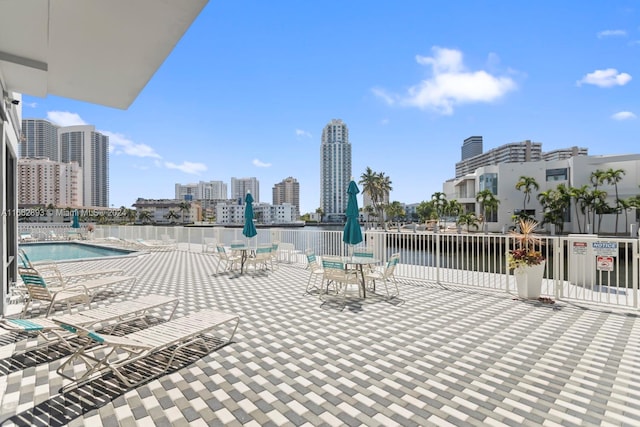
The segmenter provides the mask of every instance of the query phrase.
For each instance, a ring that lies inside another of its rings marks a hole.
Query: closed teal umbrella
[[[80,228],[79,217],[78,219],[78,214],[77,210],[74,210],[73,214],[71,227],[76,229]]]
[[[243,235],[249,238],[253,237],[257,235],[257,231],[253,221],[254,215],[252,204],[254,200],[250,193],[248,192],[245,198],[245,214],[244,212],[245,219],[245,223],[243,229]]]
[[[348,194],[348,200],[346,212],[346,221],[343,233],[343,242],[349,245],[357,245],[363,241],[362,233],[358,218],[359,218],[359,212],[357,198],[357,194],[360,192],[354,180],[350,182],[347,192]]]

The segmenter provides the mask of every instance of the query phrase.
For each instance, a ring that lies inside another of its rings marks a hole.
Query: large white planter
[[[534,266],[520,267],[514,270],[514,273],[516,281],[518,295],[520,298],[531,299],[536,299],[540,298],[542,281],[544,276],[544,272],[546,261],[544,261],[540,264]]]

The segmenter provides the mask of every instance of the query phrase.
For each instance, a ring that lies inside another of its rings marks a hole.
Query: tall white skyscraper
[[[93,125],[80,125],[58,128],[59,159],[63,162],[77,162],[83,170],[83,190],[82,205],[109,207],[109,137],[96,131]]]
[[[59,127],[44,119],[22,119],[22,135],[24,139],[22,144],[20,144],[20,158],[47,158],[53,161],[59,161],[58,139],[57,134]]]
[[[341,119],[334,119],[325,126],[322,133],[321,148],[320,181],[321,185],[320,194],[320,205],[327,221],[343,222],[348,200],[347,193],[348,186],[352,176],[351,147],[347,125]]]
[[[235,200],[239,201],[240,204],[244,204],[244,200],[248,191],[250,191],[255,203],[260,203],[259,192],[259,183],[256,177],[244,178],[237,178],[231,177],[231,198]]]

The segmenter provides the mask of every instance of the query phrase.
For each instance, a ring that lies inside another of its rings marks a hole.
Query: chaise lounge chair
[[[203,310],[198,312],[122,336],[116,336],[101,334],[60,318],[53,319],[64,328],[81,336],[90,338],[90,342],[81,347],[59,366],[56,372],[63,377],[72,381],[71,385],[80,385],[99,377],[108,372],[112,373],[129,388],[150,378],[148,375],[137,370],[127,369],[127,366],[160,352],[167,352],[167,356],[147,365],[153,368],[153,376],[161,375],[169,369],[181,349],[193,352],[201,351],[204,355],[231,342],[239,324],[239,316],[212,310]],[[225,336],[221,338],[213,333],[226,332]],[[206,336],[213,336],[213,343],[207,341]]]
[[[56,263],[52,262],[41,264],[32,264],[26,252],[21,248],[19,248],[18,253],[20,261],[23,267],[36,270],[40,273],[50,286],[61,286],[63,287],[75,282],[82,280],[87,280],[102,276],[123,275],[124,271],[120,269],[90,270],[76,273],[63,274]]]
[[[77,313],[57,317],[57,319],[66,322],[75,323],[87,328],[93,328],[99,325],[101,329],[111,332],[119,325],[141,319],[146,325],[146,317],[167,305],[171,310],[166,320],[170,320],[175,312],[179,301],[176,297],[151,294],[139,297],[135,299],[111,304],[105,307],[84,310]],[[24,319],[5,318],[0,320],[0,327],[15,333],[34,335],[38,338],[38,343],[34,346],[28,346],[23,352],[36,350],[40,348],[59,343],[63,344],[71,351],[75,350],[66,339],[72,334],[61,328],[59,324],[47,317]]]
[[[72,302],[90,303],[97,294],[108,291],[118,285],[130,283],[129,292],[135,284],[136,280],[136,276],[111,276],[101,277],[60,287],[50,286],[47,281],[37,270],[23,267],[19,267],[18,272],[25,286],[27,294],[25,305],[21,315],[23,318],[33,300],[48,302],[49,304],[46,314],[47,317],[56,303],[65,302],[69,311]]]

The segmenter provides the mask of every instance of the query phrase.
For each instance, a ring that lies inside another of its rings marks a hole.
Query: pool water
[[[21,244],[20,247],[25,251],[31,262],[35,262],[47,260],[52,261],[68,261],[97,258],[101,258],[127,255],[134,252],[122,249],[109,248],[82,243],[68,242],[49,242],[43,243]]]

